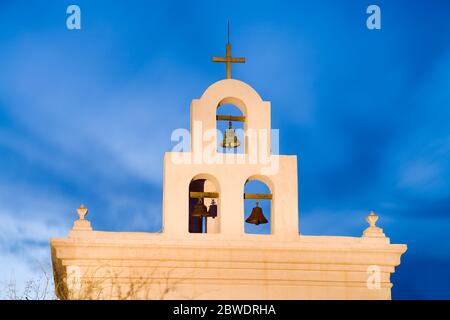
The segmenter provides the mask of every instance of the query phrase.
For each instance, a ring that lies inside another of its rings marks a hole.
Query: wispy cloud
[[[34,280],[42,276],[41,266],[48,269],[50,260],[49,238],[66,236],[69,229],[73,214],[66,211],[68,199],[59,198],[42,190],[36,189],[23,185],[6,186],[2,185],[0,189],[0,201],[1,205],[0,214],[1,219],[0,228],[0,287],[3,292],[3,285],[13,280],[17,282],[17,290],[21,292],[26,281]]]

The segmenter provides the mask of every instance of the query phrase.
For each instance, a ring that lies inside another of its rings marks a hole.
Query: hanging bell
[[[197,217],[203,217],[208,216],[207,207],[204,205],[202,197],[201,199],[200,197],[198,201],[195,205],[192,214],[192,216]]]
[[[214,199],[213,198],[209,207],[208,216],[213,218],[217,217],[217,204],[216,204]]]
[[[256,202],[256,206],[252,209],[252,211],[250,215],[246,220],[247,223],[256,224],[254,225],[264,224],[268,223],[268,221],[263,214],[262,207],[261,209],[258,205],[258,202]]]
[[[226,128],[225,134],[223,138],[223,142],[222,144],[223,148],[237,148],[240,144],[240,142],[237,137],[235,133],[235,131],[232,127],[232,123],[233,122],[229,121],[229,126],[227,130]]]

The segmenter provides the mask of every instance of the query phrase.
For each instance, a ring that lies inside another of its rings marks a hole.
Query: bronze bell
[[[229,121],[229,125],[228,129],[226,129],[223,139],[223,143],[222,144],[223,148],[237,148],[239,145],[240,147],[240,142],[237,137],[235,133],[235,131],[232,127],[232,123],[233,122]]]
[[[197,217],[205,217],[209,215],[207,209],[208,208],[204,205],[203,200],[202,198],[199,198],[197,203],[195,205],[192,214],[192,216]]]
[[[246,220],[247,223],[256,224],[254,225],[264,224],[268,223],[268,221],[263,214],[262,207],[261,209],[258,205],[258,202],[256,202],[256,206],[252,209],[252,211],[250,215]]]
[[[214,199],[213,198],[209,207],[208,216],[213,218],[217,217],[217,204],[216,204]]]

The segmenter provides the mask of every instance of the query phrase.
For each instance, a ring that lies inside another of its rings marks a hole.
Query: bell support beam
[[[259,199],[272,200],[272,194],[256,194],[244,193],[244,199]]]
[[[221,115],[217,115],[216,118],[216,120],[223,121],[232,121],[241,122],[245,122],[245,116],[231,116]]]
[[[219,194],[216,192],[190,192],[190,197],[193,198],[219,198]]]

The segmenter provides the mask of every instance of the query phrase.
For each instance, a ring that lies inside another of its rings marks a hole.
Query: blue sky
[[[364,219],[370,210],[376,210],[380,217],[379,224],[394,243],[408,243],[408,249],[393,279],[393,298],[450,298],[450,1],[428,1],[261,1],[255,2],[233,1],[49,1],[0,0],[0,275],[14,275],[19,282],[34,274],[37,262],[48,262],[48,237],[66,235],[76,217],[75,208],[83,201],[90,210],[89,217],[95,229],[122,231],[157,231],[161,228],[162,155],[173,147],[170,138],[172,130],[189,126],[189,107],[191,99],[199,97],[210,84],[224,77],[224,65],[210,63],[211,55],[224,55],[227,19],[231,20],[231,39],[234,55],[246,57],[248,63],[233,67],[233,76],[253,86],[265,100],[272,100],[272,126],[280,130],[280,154],[298,154],[300,230],[303,234],[360,236],[366,225]],[[372,32],[366,28],[366,7],[371,4],[380,5],[382,17],[382,30]],[[81,7],[82,30],[69,31],[66,27],[66,8],[71,3]]]

